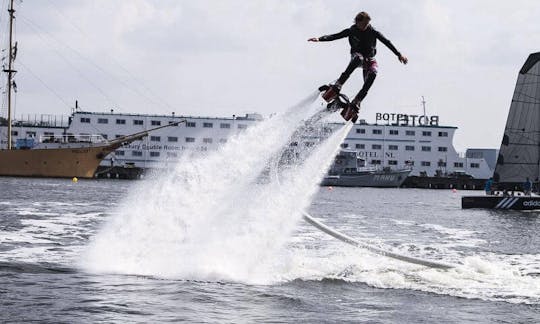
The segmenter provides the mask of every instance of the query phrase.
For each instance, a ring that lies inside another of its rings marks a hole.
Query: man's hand
[[[314,42],[318,42],[319,40],[319,38],[315,37],[311,38],[309,38],[308,41]]]
[[[406,64],[408,63],[408,61],[407,57],[406,57],[402,55],[401,54],[398,58],[401,63]]]

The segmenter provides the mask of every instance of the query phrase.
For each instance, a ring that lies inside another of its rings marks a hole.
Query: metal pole
[[[10,7],[8,10],[10,16],[9,31],[9,42],[8,65],[8,69],[3,71],[8,75],[7,82],[8,92],[7,94],[8,108],[7,116],[8,124],[7,150],[12,150],[12,129],[11,108],[11,104],[12,82],[12,75],[16,71],[12,70],[13,58],[13,49],[12,40],[13,26],[14,14],[15,10],[13,8],[13,0],[10,0]]]
[[[425,105],[426,103],[423,95],[422,97],[423,113],[424,118],[424,122],[425,122],[426,116],[426,112]]]

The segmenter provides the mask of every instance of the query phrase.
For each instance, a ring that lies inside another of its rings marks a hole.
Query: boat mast
[[[426,108],[425,106],[426,102],[424,98],[424,96],[422,96],[422,100],[421,102],[423,107],[423,111],[424,121],[426,117]]]
[[[3,72],[7,73],[7,102],[8,106],[7,119],[8,126],[7,147],[9,150],[12,149],[12,129],[11,108],[12,82],[12,77],[16,72],[13,68],[13,60],[15,59],[15,55],[12,42],[13,28],[14,15],[15,11],[13,7],[13,0],[10,1],[10,6],[8,10],[10,16],[9,29],[9,41],[8,64],[8,68],[3,70]]]

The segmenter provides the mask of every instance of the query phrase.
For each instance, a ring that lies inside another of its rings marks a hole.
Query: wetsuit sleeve
[[[391,42],[390,40],[389,40],[380,33],[379,31],[375,30],[375,34],[377,39],[379,40],[385,45],[397,56],[401,56],[401,54],[395,47]]]
[[[350,35],[350,29],[348,28],[340,32],[335,34],[327,35],[319,37],[319,41],[331,41],[347,37]]]

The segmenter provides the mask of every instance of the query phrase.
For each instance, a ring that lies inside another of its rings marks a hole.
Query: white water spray
[[[179,162],[170,174],[140,184],[123,203],[115,215],[92,241],[81,263],[87,271],[151,275],[190,279],[221,280],[232,280],[246,282],[271,282],[276,268],[286,266],[281,255],[282,248],[301,216],[300,211],[308,206],[320,180],[336,154],[340,144],[350,129],[351,125],[344,126],[309,155],[308,159],[286,174],[287,179],[281,188],[272,183],[256,184],[257,179],[265,167],[284,146],[301,123],[319,109],[316,105],[306,106],[316,98],[311,97],[280,116],[276,116],[248,129],[245,133],[231,139],[220,151],[211,153],[204,157],[186,157]]]

